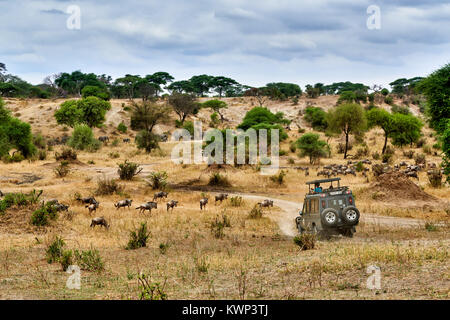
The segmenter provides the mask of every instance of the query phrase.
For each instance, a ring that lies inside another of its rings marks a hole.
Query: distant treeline
[[[306,85],[304,92],[299,85],[291,83],[274,82],[262,87],[256,87],[240,84],[235,80],[224,76],[196,75],[187,80],[176,81],[168,72],[158,72],[144,76],[127,74],[123,77],[113,80],[112,77],[104,74],[100,75],[78,71],[67,73],[61,73],[48,76],[44,79],[42,84],[33,85],[14,75],[8,73],[4,63],[0,63],[0,96],[7,97],[40,98],[74,97],[89,96],[94,92],[96,96],[100,96],[107,100],[111,98],[125,98],[129,99],[140,98],[146,100],[175,92],[191,94],[200,97],[213,95],[219,97],[262,96],[281,100],[300,96],[304,93],[310,98],[315,98],[321,95],[340,95],[346,92],[352,92],[360,96],[367,96],[369,90],[376,91],[382,91],[386,95],[390,93],[388,89],[377,86],[370,87],[361,83],[339,82],[328,85],[320,83]],[[417,83],[423,78],[417,77],[410,79],[400,79],[393,81],[390,85],[394,94],[400,95],[413,93]]]

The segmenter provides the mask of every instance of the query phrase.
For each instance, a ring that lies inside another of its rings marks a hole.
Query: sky
[[[303,86],[320,82],[327,84],[342,81],[360,82],[368,85],[379,84],[386,86],[395,79],[427,75],[450,61],[450,1],[436,0],[258,0],[191,0],[187,1],[173,0],[122,1],[110,0],[50,1],[0,0],[0,61],[6,64],[8,71],[34,84],[41,83],[46,75],[77,70],[110,75],[115,78],[128,74],[146,75],[159,71],[169,72],[178,80],[189,79],[192,75],[204,74],[228,76],[243,84],[254,86],[262,86],[269,82],[292,82]],[[374,19],[374,11],[368,11],[369,6],[379,8],[379,19]],[[79,21],[75,12],[79,9]]]

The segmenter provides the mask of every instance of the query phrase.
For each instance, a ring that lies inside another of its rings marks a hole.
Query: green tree
[[[198,96],[202,97],[209,92],[212,87],[212,82],[214,78],[215,77],[211,76],[203,74],[204,75],[199,75],[191,77],[189,81],[193,89],[194,93]]]
[[[146,130],[141,130],[136,136],[135,140],[136,144],[139,149],[145,149],[146,152],[149,153],[154,149],[159,148],[159,137],[155,134]]]
[[[144,130],[148,132],[152,132],[154,126],[160,123],[167,123],[171,111],[169,107],[149,102],[145,102],[137,103],[133,102],[131,106],[131,128],[134,130]]]
[[[328,112],[327,117],[328,128],[333,132],[339,133],[343,132],[345,136],[345,142],[346,140],[344,155],[344,159],[348,158],[347,157],[348,145],[349,139],[349,135],[352,134],[357,135],[362,133],[366,129],[367,123],[363,108],[358,104],[346,103],[348,104],[342,104],[336,107]]]
[[[139,75],[134,75],[126,74],[124,77],[116,79],[115,84],[116,86],[120,86],[123,87],[129,100],[132,100],[135,96],[136,87],[137,85],[142,79]]]
[[[212,111],[217,113],[219,115],[222,123],[224,121],[224,117],[222,113],[221,114],[221,109],[225,109],[229,107],[227,105],[224,101],[218,100],[211,100],[204,102],[202,105],[203,108],[210,108]]]
[[[84,114],[80,107],[79,109],[78,100],[67,100],[61,104],[60,108],[55,111],[54,115],[57,123],[63,125],[67,125],[73,128],[76,124],[82,123]]]
[[[368,124],[369,128],[380,127],[384,132],[384,142],[382,152],[383,155],[386,150],[388,139],[396,130],[394,120],[391,114],[387,111],[383,109],[379,108],[372,108],[367,114]]]
[[[442,145],[442,149],[444,154],[443,161],[444,172],[447,176],[447,182],[449,182],[450,184],[450,120],[447,120],[446,128],[443,133],[441,137]]]
[[[284,118],[284,114],[281,112],[277,112],[276,114],[272,113],[269,109],[262,107],[255,107],[246,113],[241,124],[237,127],[240,129],[246,130],[254,126],[259,124],[264,123],[272,125],[279,124],[288,124],[291,122]]]
[[[327,156],[329,148],[328,144],[325,141],[321,140],[318,134],[308,133],[301,136],[295,143],[295,144],[300,151],[299,154],[300,157],[308,156],[311,164],[313,164],[321,158]]]
[[[168,73],[166,72],[157,72],[151,75],[148,75],[145,77],[148,82],[155,88],[156,94],[158,97],[159,92],[163,91],[162,90],[161,86],[165,86],[168,83],[173,81],[174,79],[175,78]]]
[[[405,115],[400,113],[392,114],[392,123],[395,130],[391,133],[392,143],[393,145],[402,146],[409,144],[411,146],[418,141],[421,136],[421,131],[423,124],[418,118],[412,115]]]
[[[101,147],[101,142],[94,138],[92,130],[88,125],[80,124],[75,126],[71,137],[68,142],[68,145],[75,149],[81,150],[96,151]]]
[[[107,89],[105,88],[100,88],[102,87],[88,85],[84,87],[81,91],[82,97],[85,98],[92,96],[93,96],[106,101],[110,100],[110,95]]]
[[[221,76],[217,76],[219,77],[213,77],[210,82],[210,87],[218,93],[220,98],[222,97],[224,91],[225,92],[239,85],[239,83],[233,79]]]
[[[110,110],[111,106],[109,102],[102,100],[94,96],[90,96],[79,100],[69,100],[62,103],[59,109],[55,111],[54,115],[58,124],[69,125],[67,126],[73,127],[78,124],[86,124],[90,127],[99,127],[105,120],[106,111]]]
[[[323,131],[327,129],[326,113],[322,108],[318,107],[307,107],[305,110],[305,114],[304,118],[313,128],[315,130]]]
[[[195,113],[199,109],[199,105],[195,102],[195,96],[188,94],[183,94],[175,92],[169,98],[169,103],[173,108],[175,112],[179,117],[181,124],[183,124],[187,116]]]
[[[417,89],[427,97],[427,106],[426,113],[428,114],[430,126],[439,133],[442,133],[446,128],[447,122],[450,117],[450,62],[443,67],[435,71],[417,85]]]

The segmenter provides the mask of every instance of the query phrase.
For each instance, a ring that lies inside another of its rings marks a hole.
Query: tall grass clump
[[[138,174],[144,169],[139,167],[139,164],[131,162],[128,162],[128,160],[126,160],[122,163],[118,164],[119,167],[118,172],[119,176],[121,180],[132,180],[134,176],[138,175]]]
[[[137,249],[142,247],[146,247],[147,242],[149,237],[150,237],[150,232],[148,232],[147,227],[147,223],[146,222],[142,223],[141,223],[140,227],[135,231],[130,231],[129,241],[126,247],[127,250],[132,250]]]
[[[209,179],[208,185],[211,186],[215,186],[230,187],[231,185],[227,177],[224,176],[219,173],[212,173]]]
[[[154,190],[163,190],[166,188],[167,184],[167,180],[168,176],[166,172],[164,171],[159,171],[155,172],[152,172],[148,178],[148,185]]]

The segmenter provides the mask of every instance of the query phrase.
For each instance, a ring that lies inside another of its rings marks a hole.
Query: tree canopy
[[[69,100],[62,103],[59,109],[55,111],[54,115],[58,124],[63,124],[72,127],[78,124],[85,124],[91,127],[99,127],[105,120],[106,111],[110,110],[111,106],[109,102],[102,100],[94,96],[90,96],[79,100]]]
[[[299,154],[300,157],[309,156],[310,164],[314,164],[318,160],[323,157],[327,157],[327,152],[329,148],[328,144],[324,141],[320,139],[319,135],[314,133],[308,133],[301,136],[295,143],[295,144],[300,151]]]

